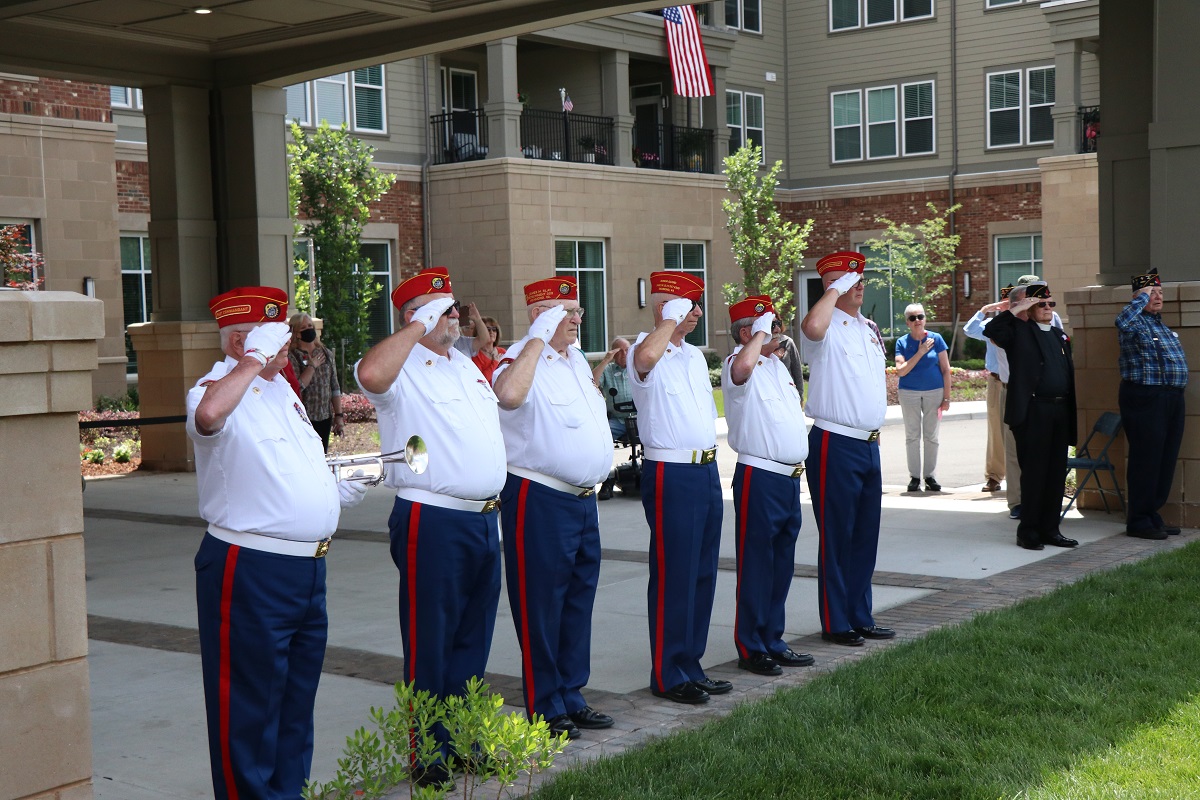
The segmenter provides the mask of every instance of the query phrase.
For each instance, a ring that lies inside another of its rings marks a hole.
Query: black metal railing
[[[1093,153],[1097,151],[1097,144],[1100,132],[1100,107],[1095,105],[1090,107],[1080,107],[1077,112],[1078,128],[1078,153]]]
[[[521,116],[521,141],[522,151],[526,158],[612,165],[613,161],[614,129],[612,118],[573,113],[531,109],[525,109]]]
[[[485,158],[488,152],[487,118],[482,108],[469,109],[430,116],[433,147],[432,159],[434,164],[441,164],[475,160]]]
[[[712,174],[715,167],[715,132],[709,129],[660,124],[655,126],[634,127],[633,134],[635,165],[639,167]]]

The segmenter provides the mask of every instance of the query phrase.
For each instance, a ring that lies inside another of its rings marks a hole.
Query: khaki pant
[[[940,406],[942,404],[944,389],[938,388],[929,391],[899,390],[898,395],[904,421],[908,469],[910,476],[916,478],[935,477],[935,473],[939,446]],[[924,446],[924,463],[922,467],[922,442]]]
[[[985,480],[993,480],[998,483],[1003,481],[1006,474],[1005,451],[1005,426],[1003,422],[1005,388],[996,375],[988,375],[986,402],[987,412],[987,439],[985,463]]]

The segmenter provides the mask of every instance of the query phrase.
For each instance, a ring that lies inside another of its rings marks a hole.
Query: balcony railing
[[[526,158],[612,165],[614,134],[612,118],[525,108],[521,116],[521,139],[522,151]]]
[[[659,124],[655,126],[635,127],[633,133],[635,165],[641,167],[712,174],[715,167],[715,133],[709,129]]]
[[[1100,132],[1100,106],[1095,106],[1079,108],[1077,112],[1078,126],[1078,153],[1095,153]]]
[[[441,164],[482,159],[488,154],[487,120],[482,108],[477,108],[434,115],[430,118],[434,153],[432,160],[434,164]]]

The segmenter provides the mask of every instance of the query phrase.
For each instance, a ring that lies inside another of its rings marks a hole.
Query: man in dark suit
[[[1039,281],[1013,290],[1008,310],[1001,313],[988,324],[985,334],[1007,354],[1010,370],[1004,421],[1013,431],[1021,473],[1021,514],[1017,533],[1018,545],[1026,549],[1041,550],[1047,544],[1062,547],[1075,547],[1079,542],[1063,536],[1059,530],[1063,482],[1066,472],[1067,448],[1076,441],[1076,413],[1074,371],[1069,336],[1051,322],[1056,304],[1045,282]]]

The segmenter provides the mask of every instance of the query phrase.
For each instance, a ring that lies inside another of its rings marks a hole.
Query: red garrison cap
[[[569,300],[577,300],[578,296],[576,279],[569,277],[562,276],[544,279],[525,285],[524,290],[526,304],[530,305],[541,302]]]
[[[209,300],[209,307],[220,328],[235,324],[277,321],[285,321],[288,307],[287,294],[282,290],[271,287],[256,286],[234,288]]]
[[[416,297],[426,294],[450,293],[452,289],[448,269],[444,267],[432,267],[421,271],[400,283],[393,291],[391,297],[394,306],[399,309],[407,302]]]
[[[854,251],[839,251],[821,258],[817,263],[816,268],[819,275],[823,276],[829,272],[836,271],[855,272],[862,273],[865,266],[866,257],[861,253]]]
[[[704,280],[692,274],[680,271],[659,271],[650,273],[650,290],[652,294],[661,293],[673,295],[699,303],[704,290]]]
[[[741,319],[753,317],[757,318],[768,312],[774,313],[774,308],[771,299],[766,294],[757,296],[749,296],[745,299],[734,304],[729,307],[730,319],[731,323]]]

